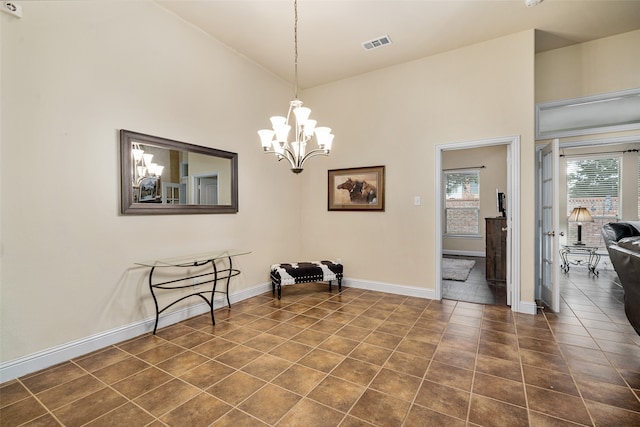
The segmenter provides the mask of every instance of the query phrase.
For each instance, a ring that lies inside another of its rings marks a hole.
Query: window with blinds
[[[567,170],[567,218],[575,207],[584,207],[588,209],[595,222],[582,223],[582,240],[586,245],[603,247],[604,245],[601,234],[601,226],[606,223],[618,221],[620,212],[620,169],[621,157],[593,157],[567,158],[566,162]],[[568,242],[575,242],[577,238],[577,223],[569,222],[567,227],[568,233]]]
[[[445,172],[445,234],[451,236],[476,236],[480,234],[480,170],[463,170],[449,171]]]

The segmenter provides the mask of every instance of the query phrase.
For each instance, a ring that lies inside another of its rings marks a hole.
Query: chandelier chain
[[[258,130],[264,154],[269,153],[275,154],[278,160],[287,160],[291,166],[291,171],[297,174],[302,172],[304,163],[311,157],[320,156],[329,156],[334,136],[329,127],[318,127],[316,120],[309,119],[311,110],[303,105],[298,96],[298,0],[294,0],[294,69],[295,99],[290,102],[288,111],[286,116],[274,116],[270,118],[273,128]],[[306,149],[314,134],[318,147],[314,149]],[[289,142],[289,133],[293,129],[296,138]]]
[[[294,3],[294,68],[295,90],[295,99],[298,99],[298,19],[297,4],[297,0],[295,0]]]

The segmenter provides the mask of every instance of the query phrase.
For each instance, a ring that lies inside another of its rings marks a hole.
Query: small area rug
[[[466,281],[472,269],[475,264],[474,260],[443,258],[442,261],[442,280]]]

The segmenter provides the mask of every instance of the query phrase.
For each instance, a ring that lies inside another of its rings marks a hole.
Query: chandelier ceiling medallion
[[[295,86],[295,99],[290,102],[289,109],[286,117],[280,116],[274,116],[270,118],[272,129],[258,130],[264,153],[274,153],[279,160],[287,159],[290,163],[292,172],[297,174],[303,171],[303,166],[307,159],[320,155],[329,155],[334,137],[329,127],[316,127],[317,121],[309,119],[311,110],[303,105],[302,101],[298,99],[298,51],[297,28],[298,17],[297,6],[297,0],[294,0],[294,64]],[[307,152],[306,145],[312,140],[314,133],[318,148]],[[292,128],[292,123],[296,138],[289,142],[289,134]]]

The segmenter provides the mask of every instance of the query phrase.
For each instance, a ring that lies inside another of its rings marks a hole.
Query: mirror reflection
[[[222,213],[237,212],[237,154],[123,130],[121,134],[122,178],[122,213]]]

